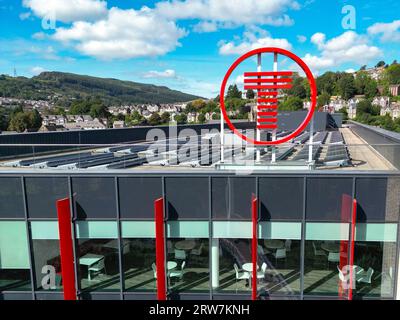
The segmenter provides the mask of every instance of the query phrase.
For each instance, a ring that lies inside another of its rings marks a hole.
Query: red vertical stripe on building
[[[351,196],[347,194],[343,194],[342,196],[341,209],[341,221],[343,225],[348,224],[351,220],[352,202],[352,198]],[[348,266],[348,247],[349,241],[347,240],[341,240],[340,243],[340,257],[339,266],[340,270],[344,270],[343,269],[347,264]],[[338,291],[340,299],[341,298],[343,298],[344,294],[344,290],[343,285],[341,280],[339,279],[339,285]]]
[[[252,285],[252,300],[256,300],[257,298],[257,249],[258,245],[257,240],[257,218],[258,220],[257,213],[257,199],[253,194],[252,201],[252,270],[252,279],[251,277]]]
[[[357,201],[355,198],[353,201],[353,206],[351,223],[350,242],[350,251],[349,255],[350,275],[351,287],[350,285],[349,289],[348,299],[352,301],[353,295],[352,285],[356,282],[354,281],[353,280],[353,274],[354,256],[354,252],[355,232],[356,221],[357,211]]]
[[[56,201],[57,209],[60,244],[61,267],[62,281],[64,293],[64,300],[77,300],[75,284],[74,256],[73,251],[73,243],[71,227],[71,221],[70,198],[60,200]]]
[[[166,284],[165,261],[165,247],[164,224],[164,198],[160,198],[154,201],[155,221],[156,243],[156,256],[157,292],[157,300],[166,300]]]

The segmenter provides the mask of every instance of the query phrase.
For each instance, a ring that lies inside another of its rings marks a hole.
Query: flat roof
[[[221,171],[220,164],[220,152],[219,135],[214,134],[204,140],[205,136],[190,136],[192,140],[170,139],[157,141],[137,142],[114,145],[79,146],[81,150],[60,151],[44,155],[27,156],[0,161],[0,170],[8,172],[27,172],[33,170],[40,172],[108,172],[113,171],[144,172],[200,172]],[[320,171],[398,171],[391,163],[350,128],[345,126],[337,131],[321,131],[313,134],[313,169]],[[270,165],[272,156],[272,148],[260,147],[261,159],[260,163],[255,163],[255,149],[253,145],[247,145],[230,132],[226,131],[226,139],[233,143],[225,148],[225,163],[234,165],[229,169],[234,171],[237,164],[253,166],[259,171],[263,171],[263,165]],[[309,133],[305,132],[300,139],[281,145],[275,149],[277,160],[274,169],[279,170],[303,170],[308,160],[309,144]],[[188,156],[184,161],[177,160],[176,154],[191,148],[197,149],[197,155],[192,157]],[[160,147],[164,142],[167,148],[158,154],[151,153]],[[219,138],[215,144],[208,145],[203,143],[214,138]],[[204,163],[203,158],[209,158],[209,162]],[[267,173],[271,167],[265,167]]]

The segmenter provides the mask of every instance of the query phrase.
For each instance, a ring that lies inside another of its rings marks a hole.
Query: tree
[[[242,97],[242,92],[238,90],[238,88],[236,84],[232,85],[230,85],[227,92],[226,99],[232,98],[236,98],[241,99]]]
[[[339,113],[342,113],[343,115],[343,120],[348,120],[348,113],[346,107],[342,107],[339,111]]]
[[[358,70],[363,71],[365,71],[367,66],[368,65],[364,65]]]
[[[342,73],[340,78],[338,81],[337,85],[339,93],[342,97],[343,99],[347,100],[351,98],[356,94],[356,90],[354,78],[352,74],[344,73]]]
[[[187,118],[186,114],[180,113],[182,114],[179,114],[175,116],[175,120],[177,123],[178,124],[185,124],[187,122]]]
[[[83,115],[88,114],[90,113],[91,105],[90,101],[86,100],[77,100],[72,103],[70,110],[70,114],[75,115]]]
[[[12,117],[9,124],[9,128],[7,128],[11,131],[16,131],[20,133],[25,131],[26,130],[30,127],[30,123],[29,114],[25,112],[19,112]]]
[[[160,125],[162,121],[160,116],[157,112],[153,113],[150,117],[148,121],[150,125],[154,126],[159,125]]]
[[[255,93],[252,89],[248,89],[246,92],[246,98],[249,99],[254,99],[255,97]]]
[[[5,108],[0,108],[0,131],[7,130],[9,123],[8,115]]]
[[[199,99],[195,100],[191,103],[194,108],[194,112],[199,111],[205,107],[206,106],[206,102],[202,99]]]
[[[365,86],[365,90],[364,93],[367,99],[371,99],[375,97],[378,91],[377,84],[376,80],[370,79],[371,80],[367,82]]]
[[[170,121],[170,113],[168,112],[164,112],[163,114],[162,112],[161,119],[162,123],[169,123]]]
[[[90,108],[90,116],[93,118],[106,118],[110,117],[110,113],[108,112],[108,108],[103,104],[100,102],[95,102]]]
[[[36,109],[34,109],[30,112],[28,112],[29,121],[28,128],[31,129],[35,129],[37,130],[41,127],[43,119],[42,118],[39,113]]]
[[[317,101],[317,105],[318,107],[322,107],[329,104],[331,96],[328,93],[324,92],[323,93],[319,95]]]
[[[200,113],[198,117],[198,122],[200,123],[204,123],[206,122],[206,118],[204,114],[202,113]]]
[[[316,81],[317,86],[318,90],[318,94],[320,94],[323,92],[325,92],[331,95],[335,95],[336,87],[336,83],[338,79],[338,75],[333,72],[327,72],[317,78]]]
[[[394,64],[390,66],[385,70],[384,77],[388,84],[400,84],[400,64]]]
[[[295,77],[294,78],[292,84],[292,88],[287,90],[286,93],[290,95],[298,97],[302,99],[306,98],[307,94],[307,92],[304,86],[304,79],[301,77],[297,76]]]
[[[281,102],[279,106],[279,110],[286,111],[293,111],[302,110],[303,108],[303,100],[298,97],[293,96],[289,96],[282,102]]]
[[[370,116],[375,116],[380,114],[380,112],[379,107],[375,106],[373,106],[370,100],[364,99],[366,100],[361,100],[357,105],[357,109],[356,114],[357,118],[359,118],[363,119],[364,116],[364,119],[366,114],[368,114]]]
[[[377,68],[385,66],[385,62],[383,61],[379,61],[376,65],[375,67]]]

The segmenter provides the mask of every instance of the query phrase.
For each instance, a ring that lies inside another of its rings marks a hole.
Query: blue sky
[[[358,69],[365,64],[372,66],[380,59],[390,63],[395,59],[399,60],[400,34],[399,2],[395,0],[385,0],[384,5],[378,0],[263,0],[192,0],[159,1],[48,0],[0,0],[0,73],[12,74],[15,65],[18,74],[30,77],[45,70],[69,72],[162,85],[175,89],[208,97],[216,96],[222,79],[228,67],[241,54],[250,49],[262,46],[275,46],[288,49],[304,59],[316,76],[327,70],[340,71]],[[355,29],[345,29],[342,24],[342,8],[349,4],[355,9]],[[291,67],[291,62],[281,60],[281,67]],[[237,74],[231,80],[241,82]]]

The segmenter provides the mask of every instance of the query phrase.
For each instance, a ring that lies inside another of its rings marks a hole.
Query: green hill
[[[75,99],[79,99],[87,97],[98,97],[107,103],[113,104],[126,103],[161,103],[184,102],[193,100],[199,97],[170,89],[164,86],[158,86],[114,79],[108,79],[68,73],[56,72],[44,72],[33,78],[19,77],[15,78],[3,75],[0,75],[0,96],[7,97],[38,100],[47,100],[51,97],[58,97],[59,102]]]

